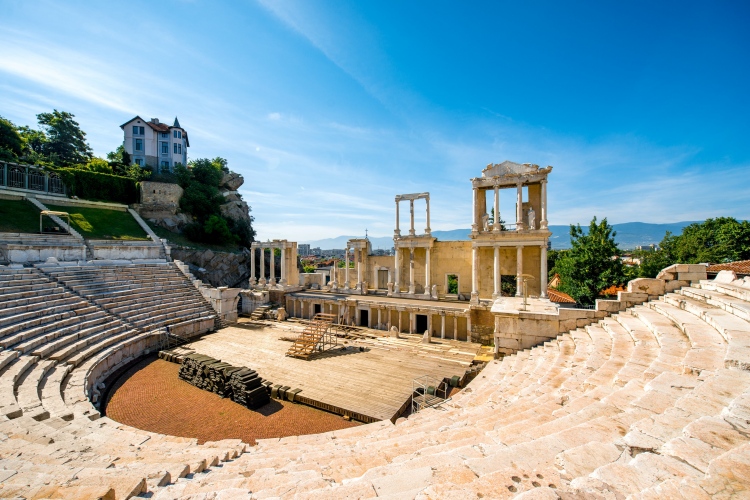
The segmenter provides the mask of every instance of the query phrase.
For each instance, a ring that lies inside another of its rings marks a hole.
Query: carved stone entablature
[[[432,248],[437,239],[429,235],[420,235],[416,236],[406,236],[394,239],[394,248]]]
[[[545,179],[552,170],[553,167],[549,166],[545,168],[541,168],[537,165],[528,163],[518,164],[507,160],[499,164],[489,164],[482,172],[482,176],[471,179],[474,187],[492,187],[496,185],[502,187],[506,187],[516,185],[520,183],[525,184],[540,182]]]
[[[400,194],[395,196],[395,201],[397,202],[403,200],[412,200],[425,199],[429,199],[429,192],[424,192],[422,193],[404,194]]]

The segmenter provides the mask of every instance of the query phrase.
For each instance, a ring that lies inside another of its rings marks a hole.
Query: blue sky
[[[467,228],[471,222],[471,179],[488,164],[509,160],[554,166],[549,185],[550,224],[587,223],[594,215],[614,223],[634,221],[664,223],[726,215],[750,220],[748,121],[750,114],[750,4],[743,2],[623,2],[287,1],[35,2],[0,0],[0,114],[20,125],[35,125],[35,115],[55,108],[75,113],[97,155],[103,156],[122,142],[120,125],[136,114],[171,121],[177,115],[191,137],[190,158],[222,156],[246,178],[241,192],[252,208],[259,237],[302,241],[342,235],[389,235],[394,228],[395,194],[430,191],[432,229]],[[501,213],[512,213],[510,193],[501,203]]]

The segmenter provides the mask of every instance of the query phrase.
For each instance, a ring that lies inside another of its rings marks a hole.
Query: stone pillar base
[[[470,303],[473,304],[479,304],[479,296],[477,292],[472,292],[471,295]]]

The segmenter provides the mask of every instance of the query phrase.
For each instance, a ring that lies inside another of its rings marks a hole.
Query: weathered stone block
[[[674,291],[685,286],[687,286],[690,284],[688,281],[674,280],[673,281],[669,281],[665,283],[665,293],[669,293]]]
[[[737,279],[735,272],[728,270],[721,270],[717,275],[714,281],[721,283],[731,283]]]
[[[659,296],[665,294],[665,283],[663,279],[639,278],[629,281],[627,290],[628,292],[645,293],[651,296]]]
[[[616,300],[610,300],[596,299],[596,310],[601,311],[614,313],[624,309],[623,305],[620,301]]]
[[[677,275],[678,280],[685,281],[698,281],[707,279],[707,275],[705,271],[705,266],[702,272],[678,272]]]
[[[648,300],[648,294],[644,293],[618,292],[618,301],[625,301],[637,303],[640,302],[644,302]]]

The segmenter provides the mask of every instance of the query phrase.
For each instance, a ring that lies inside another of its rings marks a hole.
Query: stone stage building
[[[334,314],[339,323],[409,333],[428,332],[428,336],[494,344],[496,352],[508,354],[543,342],[569,330],[595,321],[621,306],[603,304],[594,310],[562,308],[547,298],[547,251],[550,234],[547,217],[547,179],[553,168],[505,161],[487,166],[479,177],[471,179],[474,200],[470,238],[466,241],[440,241],[431,234],[429,192],[395,195],[394,256],[374,255],[368,238],[348,240],[342,268],[333,265],[328,282],[322,274],[296,274],[296,244],[282,240],[253,244],[253,260],[259,248],[261,267],[265,262],[265,249],[271,249],[271,267],[260,269],[261,277],[251,276],[255,288],[284,293],[271,298],[281,301],[290,317],[311,318],[318,313]],[[507,192],[515,199],[514,223],[504,223],[499,201]],[[423,202],[426,210],[426,227],[422,233],[415,229],[415,205]],[[409,202],[409,227],[402,232],[400,210],[402,202]],[[511,277],[515,285],[515,296],[502,293],[503,277]],[[279,249],[282,263],[280,280],[275,276],[274,249]]]

